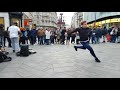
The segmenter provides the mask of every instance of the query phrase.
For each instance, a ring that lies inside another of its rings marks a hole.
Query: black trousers
[[[62,40],[61,44],[62,43],[63,45],[65,42],[65,36],[61,36]]]
[[[51,39],[51,43],[54,44],[54,39]]]
[[[76,39],[76,43],[79,44],[80,39]]]
[[[88,49],[89,50],[91,55],[95,58],[97,58],[96,54],[95,54],[93,49],[92,48],[89,44],[88,42],[81,42],[82,46],[76,46],[77,48],[84,49]]]
[[[75,44],[75,37],[77,36],[73,35],[72,38],[71,43],[74,42]]]
[[[22,37],[21,40],[22,44],[26,44],[26,40],[27,38],[26,37]]]
[[[5,45],[6,43],[6,38],[8,42],[8,47],[11,47],[11,39],[8,37],[4,37],[4,46],[7,46]]]

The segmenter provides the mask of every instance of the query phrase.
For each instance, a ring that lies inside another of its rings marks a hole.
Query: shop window
[[[0,24],[3,24],[4,26],[4,17],[0,17]]]
[[[20,26],[20,19],[16,18],[12,18],[12,23],[15,22],[17,22],[19,28]]]

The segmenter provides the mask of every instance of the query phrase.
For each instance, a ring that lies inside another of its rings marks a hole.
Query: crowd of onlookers
[[[8,47],[11,47],[13,50],[13,52],[17,52],[16,53],[20,51],[20,45],[22,44],[37,45],[35,44],[42,45],[51,45],[55,44],[70,45],[68,44],[73,43],[80,44],[80,37],[78,32],[72,33],[75,29],[76,28],[65,28],[67,27],[59,28],[46,28],[40,27],[42,28],[36,29],[35,27],[30,30],[27,28],[19,28],[17,25],[17,23],[12,23],[14,24],[6,29],[8,30],[4,30],[4,25],[0,24],[0,56],[2,55],[3,57],[6,53],[4,47],[6,47],[6,39],[8,42]],[[102,43],[108,42],[115,43],[120,43],[120,28],[114,25],[108,29],[107,30],[106,26],[102,27],[101,26],[90,28],[89,37],[89,43],[94,44],[100,44],[102,39]],[[9,60],[11,60],[10,56],[9,58],[5,57],[6,58]]]
[[[101,38],[103,43],[108,42],[115,43],[117,43],[115,42],[120,43],[120,27],[118,27],[114,25],[112,26],[108,29],[107,30],[106,26],[102,27],[99,26],[98,28],[92,28],[90,33],[90,37],[89,40],[91,40],[92,44],[95,43],[95,44],[98,43],[99,45]]]
[[[66,27],[62,28],[38,28],[40,29],[32,28],[30,31],[27,27],[26,29],[21,27],[20,30],[19,37],[18,35],[19,40],[19,44],[28,44],[33,45],[37,44],[41,45],[58,44],[65,44],[74,43],[79,44],[80,37],[78,32],[76,33],[70,33],[75,29],[73,28],[67,28],[66,30]],[[98,26],[97,28],[94,27],[89,29],[91,29],[91,32],[89,34],[89,43],[96,44],[98,43],[99,45],[101,38],[103,43],[107,42],[111,42],[113,43],[117,42],[120,43],[120,28],[115,26],[115,25],[110,28],[108,30],[105,26],[103,27]],[[0,26],[0,45],[6,47],[6,38],[8,42],[8,47],[12,47],[11,42],[11,41],[8,29],[10,28],[8,26],[7,30],[4,30],[3,27],[5,26],[1,25]]]

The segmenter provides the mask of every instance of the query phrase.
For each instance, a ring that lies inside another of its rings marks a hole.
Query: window
[[[17,22],[19,28],[20,26],[20,19],[16,18],[12,18],[11,22],[12,20],[12,24],[13,22]]]
[[[0,17],[0,24],[3,24],[4,26],[4,17]]]

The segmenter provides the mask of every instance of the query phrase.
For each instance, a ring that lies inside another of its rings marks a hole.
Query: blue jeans
[[[118,36],[118,42],[120,42],[120,36]]]
[[[94,42],[96,45],[96,37],[94,36],[90,37],[93,38],[91,40],[93,45]]]
[[[40,46],[42,44],[43,45],[44,36],[41,36],[39,37],[40,41]]]
[[[49,40],[51,39],[46,39],[46,44],[49,45]]]
[[[4,36],[0,36],[0,45],[3,46],[4,38]]]
[[[76,46],[77,48],[84,49],[88,49],[93,57],[96,58],[97,58],[95,54],[93,49],[92,48],[88,43],[89,42],[82,42],[80,43],[84,46]]]
[[[99,45],[100,41],[100,37],[96,37],[96,43],[98,43]]]
[[[116,35],[112,35],[112,43],[115,43],[116,42],[116,38],[117,36]]]
[[[19,38],[17,37],[13,37],[15,38],[11,38],[12,48],[12,49],[16,51],[20,51],[19,40]]]

